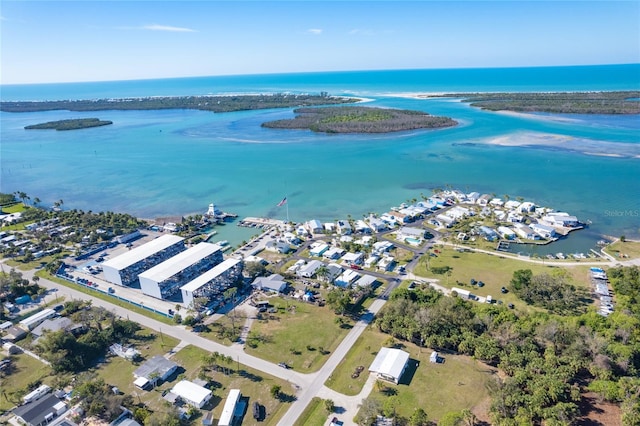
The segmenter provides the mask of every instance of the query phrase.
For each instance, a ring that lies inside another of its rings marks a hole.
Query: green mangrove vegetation
[[[262,127],[284,129],[307,129],[315,132],[336,133],[383,133],[419,129],[431,129],[455,126],[457,122],[451,118],[445,117],[432,116],[424,112],[408,110],[387,109],[367,107],[345,106],[341,107],[311,108],[301,108],[294,110],[296,118],[272,121],[263,123]]]
[[[84,100],[27,101],[12,101],[0,102],[0,111],[9,112],[33,112],[57,110],[82,111],[127,110],[150,110],[187,109],[217,112],[227,112],[249,110],[340,104],[358,102],[358,99],[332,96],[322,91],[319,95],[282,93],[253,95],[221,96],[190,96],[168,97],[151,97],[112,99]]]
[[[40,124],[24,126],[26,130],[38,129],[36,130],[44,129],[54,129],[59,131],[72,130],[103,126],[113,124],[113,122],[108,120],[101,120],[97,118],[83,118],[79,119],[67,119],[42,123]]]
[[[640,114],[640,91],[612,91],[610,92],[562,92],[540,93],[466,93],[435,95],[430,95],[426,97],[454,97],[459,98],[475,107],[493,111],[536,112],[585,114]]]

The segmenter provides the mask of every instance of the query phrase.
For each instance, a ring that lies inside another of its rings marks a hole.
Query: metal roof
[[[106,266],[118,270],[122,270],[155,254],[181,241],[184,241],[184,238],[175,235],[165,234],[151,241],[122,254],[114,258],[106,260],[103,264],[103,268]]]
[[[208,271],[197,277],[188,283],[181,287],[181,291],[187,291],[192,292],[200,288],[208,283],[212,280],[225,272],[230,269],[241,263],[241,260],[234,258],[228,258]]]
[[[139,275],[139,278],[145,278],[160,283],[182,271],[203,259],[222,249],[220,245],[202,242],[176,255],[146,271]]]
[[[177,367],[176,363],[166,358],[161,355],[156,355],[148,360],[137,369],[135,370],[134,375],[136,377],[143,377],[149,379],[149,375],[153,373],[157,373],[162,379],[168,372]]]
[[[403,372],[410,354],[399,349],[385,348],[381,348],[373,362],[369,368],[369,371],[395,378],[398,381]]]

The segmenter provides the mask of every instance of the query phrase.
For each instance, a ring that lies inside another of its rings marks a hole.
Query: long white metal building
[[[229,258],[225,260],[181,287],[181,291],[184,305],[189,307],[193,302],[194,298],[201,297],[205,297],[211,299],[215,297],[221,297],[223,292],[233,285],[242,273],[243,265],[242,260],[234,258]]]
[[[139,274],[155,266],[186,249],[184,242],[184,238],[178,236],[166,234],[159,237],[151,241],[104,262],[102,266],[105,279],[110,282],[122,286],[129,286],[136,282]]]
[[[166,299],[179,290],[182,285],[191,281],[209,269],[217,265],[223,261],[222,247],[216,244],[202,242],[180,253],[144,272],[139,275],[140,286],[143,293],[160,299]]]

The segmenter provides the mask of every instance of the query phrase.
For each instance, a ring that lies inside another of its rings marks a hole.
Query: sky
[[[640,0],[614,1],[428,1],[177,1],[54,1],[2,0],[0,4],[0,84],[146,79],[175,77],[302,72],[437,68],[467,68],[640,63]]]

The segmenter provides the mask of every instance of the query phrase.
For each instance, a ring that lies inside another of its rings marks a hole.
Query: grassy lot
[[[51,384],[53,378],[51,375],[51,368],[37,359],[25,354],[19,354],[10,356],[12,360],[11,374],[6,375],[4,374],[0,375],[0,389],[3,389],[0,393],[0,412],[8,410],[15,406],[20,404],[22,395],[27,393],[26,390],[28,385],[37,381],[41,381],[46,384]]]
[[[346,356],[334,371],[325,384],[329,388],[346,395],[357,395],[361,390],[368,378],[369,374],[367,370],[385,340],[389,339],[389,335],[380,332],[375,328],[369,327],[358,339],[349,351]],[[362,366],[366,369],[356,378],[352,378],[352,375],[358,366]]]
[[[247,347],[246,352],[273,362],[285,362],[298,371],[307,372],[317,371],[348,332],[348,327],[342,328],[334,322],[336,317],[332,310],[326,306],[320,307],[303,302],[275,297],[268,300],[278,309],[276,314],[264,314],[265,319],[254,321],[252,328],[252,334],[257,334],[265,337],[264,341],[260,342],[256,348]],[[319,349],[324,348],[324,353]]]
[[[428,415],[430,420],[437,420],[447,413],[464,409],[476,410],[479,417],[485,409],[488,396],[486,384],[497,371],[467,356],[445,355],[445,362],[440,364],[429,363],[430,349],[419,348],[412,344],[407,343],[401,348],[410,353],[410,363],[399,385],[378,381],[374,388],[369,396],[381,401],[384,407],[384,402],[394,394],[398,401],[397,412],[400,416],[409,418],[416,407],[422,407]]]
[[[203,337],[227,346],[230,346],[233,342],[227,333],[232,329],[233,323],[230,317],[226,315],[223,315],[214,322],[207,324],[203,331],[199,334]],[[236,330],[241,329],[244,325],[245,321],[245,317],[239,315],[235,321],[235,326]],[[235,335],[239,335],[239,331],[233,334]]]
[[[329,416],[324,406],[322,398],[314,397],[298,419],[294,424],[294,426],[323,426]]]
[[[169,325],[175,325],[175,322],[170,318],[163,315],[157,314],[146,309],[137,306],[96,290],[91,290],[85,287],[53,276],[45,271],[41,270],[36,273],[36,275],[86,294],[103,300],[115,305],[159,321]]]
[[[179,342],[179,340],[169,336],[159,334],[144,327],[136,333],[136,340],[131,342],[136,349],[140,351],[142,359],[141,361],[132,362],[120,357],[113,355],[109,355],[104,363],[99,364],[96,369],[97,375],[110,385],[116,386],[124,393],[133,395],[135,399],[143,402],[153,409],[160,409],[162,406],[154,392],[145,392],[141,391],[133,385],[134,378],[133,373],[144,361],[156,355],[162,355],[167,353],[173,349]]]
[[[630,259],[640,258],[640,242],[634,241],[628,241],[622,242],[618,239],[617,241],[607,246],[604,250],[607,254],[609,254],[613,256],[617,259],[625,260]]]
[[[461,252],[449,247],[439,247],[437,257],[429,257],[429,268],[448,266],[452,268],[451,274],[434,274],[431,270],[427,270],[427,257],[423,256],[414,271],[415,275],[439,279],[441,285],[450,288],[455,286],[464,288],[479,296],[492,295],[494,299],[499,299],[507,303],[526,305],[511,293],[501,294],[500,290],[502,286],[508,287],[514,271],[521,269],[530,269],[534,274],[551,273],[561,267],[527,262],[514,259],[504,258],[494,255],[469,251]],[[588,273],[589,266],[562,266],[561,268],[567,271],[571,280],[575,285],[589,288]],[[471,278],[484,282],[485,286],[481,288],[469,284]]]
[[[25,263],[15,259],[7,259],[4,263],[7,265],[19,270],[26,271],[26,270],[39,269],[43,267],[49,263],[59,258],[66,253],[58,253],[56,254],[42,257],[42,258],[31,260],[33,261]]]
[[[233,388],[240,389],[244,399],[249,397],[249,404],[257,400],[266,410],[266,419],[262,422],[258,422],[253,418],[249,407],[243,421],[242,425],[275,425],[289,407],[294,391],[286,381],[268,375],[240,364],[240,373],[238,373],[238,366],[235,362],[227,366],[231,371],[228,375],[221,371],[205,371],[206,376],[213,384],[213,395],[212,402],[205,408],[212,409],[215,419],[220,417],[228,391]],[[174,355],[172,359],[181,365],[185,370],[182,375],[187,379],[197,379],[202,369],[203,364],[202,358],[209,353],[201,349],[193,346],[187,346]],[[273,398],[270,393],[270,388],[275,385],[281,386],[282,392],[288,396],[280,400]],[[176,381],[160,386],[159,391],[172,388]]]

